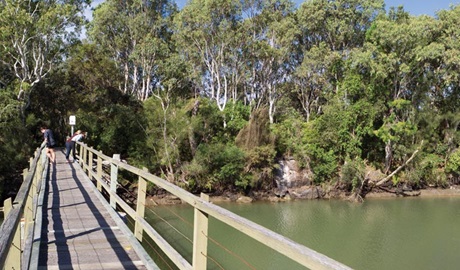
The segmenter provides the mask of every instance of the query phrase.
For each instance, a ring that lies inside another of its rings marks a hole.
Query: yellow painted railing
[[[43,145],[35,151],[34,158],[30,158],[30,168],[23,171],[24,180],[13,202],[11,198],[4,201],[4,221],[0,229],[0,265],[2,269],[34,269],[31,265],[31,255],[34,245],[33,241],[34,231],[41,226],[41,221],[39,225],[35,223],[37,216],[42,214],[39,207],[40,196],[41,185],[45,184],[45,181],[49,167],[46,156],[43,150],[45,145]]]
[[[208,217],[212,217],[230,226],[291,259],[309,269],[352,269],[326,256],[293,241],[285,237],[209,202],[205,194],[200,198],[163,179],[151,174],[145,169],[140,169],[120,161],[119,155],[107,156],[83,143],[79,143],[80,165],[91,180],[97,181],[97,187],[99,191],[105,190],[110,197],[110,203],[113,208],[119,207],[133,219],[135,223],[134,233],[138,240],[142,242],[142,235],[145,231],[179,269],[207,269],[207,251]],[[147,183],[150,182],[176,196],[194,208],[193,256],[191,264],[184,258],[153,228],[144,219]],[[123,169],[135,174],[139,177],[137,200],[137,206],[134,210],[116,194],[119,169]],[[103,163],[110,166],[110,180],[106,181],[103,177]]]

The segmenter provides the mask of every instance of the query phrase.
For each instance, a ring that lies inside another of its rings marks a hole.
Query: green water
[[[338,201],[300,201],[281,203],[262,203],[242,204],[226,203],[220,205],[235,213],[255,222],[355,269],[405,269],[460,269],[460,198],[403,198],[399,199],[370,199],[361,204]],[[209,229],[209,254],[212,259],[208,261],[208,269],[305,269],[257,242],[249,239],[233,229],[211,218]],[[154,207],[147,211],[149,220],[160,233],[165,234],[174,247],[191,262],[193,212],[191,208],[183,205]]]

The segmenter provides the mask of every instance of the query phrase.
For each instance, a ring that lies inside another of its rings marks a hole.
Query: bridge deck
[[[40,269],[148,269],[137,252],[139,248],[133,240],[133,236],[126,233],[126,227],[121,220],[105,201],[101,200],[101,196],[77,163],[67,163],[64,154],[57,149],[56,153],[57,163],[51,165],[49,181],[46,185],[46,191],[43,206],[43,219],[41,240],[38,263]]]

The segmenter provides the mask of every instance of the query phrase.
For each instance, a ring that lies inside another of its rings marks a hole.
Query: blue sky
[[[445,10],[449,9],[451,4],[458,5],[460,4],[460,0],[385,0],[386,7],[387,11],[391,5],[396,7],[402,5],[406,11],[413,15],[420,15],[424,14],[432,16],[435,16],[435,13],[440,10]]]
[[[424,14],[434,16],[436,12],[442,9],[449,9],[451,4],[458,5],[460,4],[460,0],[385,0],[386,8],[387,10],[392,6],[396,7],[402,5],[406,11],[413,15],[420,15]],[[179,7],[183,7],[187,2],[189,0],[175,0]],[[292,0],[298,5],[304,2],[309,0]],[[93,0],[93,6],[103,1],[104,0]]]
[[[424,14],[432,16],[435,16],[436,11],[443,9],[449,9],[451,3],[456,5],[460,4],[460,0],[385,0],[386,7],[387,11],[392,5],[396,7],[402,5],[406,11],[413,15],[420,15]],[[179,7],[184,6],[188,0],[175,0]],[[308,0],[293,0],[298,5]]]

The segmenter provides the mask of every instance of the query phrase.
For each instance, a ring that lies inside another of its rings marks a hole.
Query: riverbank
[[[342,200],[346,200],[350,197],[351,193],[338,190],[333,190],[325,191],[319,187],[304,186],[296,189],[292,189],[283,196],[277,196],[274,192],[264,191],[253,192],[248,195],[237,193],[227,192],[223,194],[216,195],[210,194],[210,201],[216,203],[223,202],[246,203],[250,203],[258,201],[279,202],[284,202],[296,200],[335,199]],[[382,191],[374,191],[367,193],[365,199],[393,198],[410,197],[418,197],[422,198],[435,197],[452,197],[456,196],[460,197],[460,186],[453,186],[443,189],[439,188],[430,188],[413,191],[405,192],[404,195]],[[182,203],[180,199],[170,194],[163,194],[161,195],[150,196],[148,199],[149,204],[156,205],[178,204]]]
[[[449,188],[442,189],[440,188],[430,188],[418,190],[421,193],[416,197],[445,197],[456,196],[460,196],[460,186],[452,186]],[[382,192],[382,193],[375,192],[371,192],[366,195],[366,198],[383,198],[387,197],[390,198],[401,197],[399,194],[399,196],[395,194],[391,193]]]

